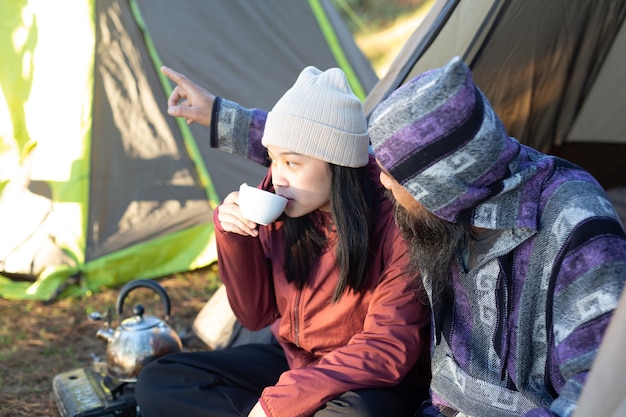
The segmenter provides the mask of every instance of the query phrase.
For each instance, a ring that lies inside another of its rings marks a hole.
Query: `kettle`
[[[144,308],[141,304],[134,306],[133,311],[134,316],[124,319],[115,331],[111,327],[111,315],[109,310],[104,318],[100,313],[91,313],[89,319],[94,320],[106,320],[105,326],[99,329],[96,336],[108,342],[106,360],[107,373],[112,378],[125,382],[135,382],[143,366],[160,356],[182,350],[182,343],[176,332],[166,324],[170,314],[170,300],[164,288],[156,282],[148,279],[139,279],[128,282],[121,289],[116,304],[117,315],[122,316],[124,300],[132,290],[142,287],[151,289],[159,295],[164,305],[165,318],[162,320],[154,316],[144,316]]]

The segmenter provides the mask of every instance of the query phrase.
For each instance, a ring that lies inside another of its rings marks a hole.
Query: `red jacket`
[[[346,291],[338,303],[330,303],[339,276],[335,261],[334,231],[329,232],[329,247],[324,251],[320,262],[311,272],[308,283],[302,291],[287,282],[283,269],[285,241],[281,222],[260,227],[258,239],[226,232],[221,227],[215,210],[219,272],[234,312],[243,325],[254,331],[272,323],[272,331],[284,349],[291,370],[284,373],[275,386],[267,387],[262,394],[261,403],[269,416],[309,416],[330,400],[349,390],[396,385],[407,377],[416,387],[416,395],[426,395],[430,378],[429,346],[430,336],[430,310],[416,294],[422,291],[420,280],[407,274],[407,248],[395,225],[392,204],[386,199],[378,178],[378,170],[372,158],[370,162],[372,178],[378,186],[375,202],[376,223],[371,245],[370,280],[365,291],[361,293]],[[317,211],[309,214],[321,222],[330,218],[330,214]],[[271,189],[271,176],[269,172],[260,188]]]

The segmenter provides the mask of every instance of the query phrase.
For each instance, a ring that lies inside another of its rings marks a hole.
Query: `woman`
[[[323,72],[308,66],[270,112],[249,111],[224,100],[217,100],[213,117],[206,114],[213,106],[213,96],[172,72],[179,85],[170,98],[170,106],[184,99],[193,107],[192,94],[206,107],[195,116],[186,115],[189,122],[201,120],[207,124],[222,111],[231,112],[230,122],[213,125],[213,144],[218,137],[226,142],[244,140],[246,146],[228,146],[232,149],[245,148],[249,158],[262,161],[256,136],[262,131],[262,144],[272,163],[260,187],[286,197],[289,201],[283,216],[275,223],[261,227],[241,217],[237,191],[229,194],[215,212],[219,271],[233,309],[240,322],[252,331],[270,325],[277,343],[244,345],[219,351],[170,354],[151,363],[142,370],[135,392],[143,416],[172,415],[197,416],[410,416],[428,394],[429,372],[429,310],[415,281],[407,272],[407,249],[395,226],[392,204],[385,198],[374,159],[368,153],[369,138],[360,100],[351,92],[344,74],[336,68]],[[243,140],[233,119],[249,121]],[[217,135],[217,125],[226,132]]]

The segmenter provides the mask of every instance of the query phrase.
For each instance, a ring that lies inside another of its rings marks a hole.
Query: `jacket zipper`
[[[300,348],[299,335],[299,306],[301,298],[301,291],[297,291],[296,293],[296,297],[294,305],[294,315],[293,324],[294,342],[297,347]]]

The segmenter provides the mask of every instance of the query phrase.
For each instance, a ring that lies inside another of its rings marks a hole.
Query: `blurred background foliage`
[[[352,32],[358,45],[369,59],[379,78],[385,74],[389,66],[404,44],[417,27],[430,8],[434,0],[331,0],[332,5],[337,9]]]
[[[388,0],[331,0],[331,2],[344,18],[349,28],[353,33],[368,32],[375,32],[393,25],[397,19],[413,15],[419,9],[432,0],[396,0],[392,1]]]

